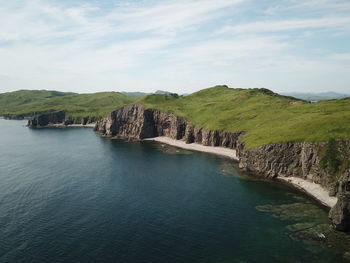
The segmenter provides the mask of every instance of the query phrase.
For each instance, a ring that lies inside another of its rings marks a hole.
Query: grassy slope
[[[186,119],[195,125],[207,129],[220,129],[228,131],[248,131],[243,138],[249,148],[260,145],[289,141],[327,141],[332,138],[350,138],[350,98],[339,100],[331,100],[312,104],[289,97],[281,96],[264,89],[230,89],[224,86],[219,86],[194,93],[188,96],[177,98],[167,95],[150,95],[138,101],[147,107],[173,113]]]
[[[40,100],[48,98],[59,97],[72,95],[75,93],[68,93],[55,91],[41,90],[18,90],[20,91],[10,92],[0,94],[0,115],[4,113],[8,113],[12,112],[17,111],[18,108],[22,107],[22,105],[31,103]]]
[[[108,113],[126,104],[131,103],[136,99],[117,92],[105,92],[90,94],[70,94],[63,96],[46,97],[37,95],[37,91],[28,91],[19,99],[15,96],[11,96],[11,93],[0,94],[0,115],[5,115],[5,114],[29,116],[36,112],[66,111],[69,116],[74,117],[103,117]]]

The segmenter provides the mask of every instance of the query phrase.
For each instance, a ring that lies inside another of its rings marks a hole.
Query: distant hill
[[[170,92],[161,90],[157,90],[154,94],[167,94],[168,95],[172,93]]]
[[[288,93],[280,93],[283,95],[290,96],[301,99],[309,101],[318,101],[334,99],[339,99],[347,97],[350,97],[350,94],[346,94],[333,92],[311,93],[302,93],[294,92],[290,92]]]
[[[277,94],[267,89],[232,89],[225,86],[217,86],[212,88],[202,90],[186,96],[177,96],[158,94],[146,96],[138,101],[146,107],[172,113],[187,120],[194,125],[209,130],[242,131],[247,131],[243,138],[248,147],[282,142],[305,141],[327,141],[332,138],[350,138],[350,98],[324,101],[317,103],[312,103],[302,100]]]
[[[121,93],[128,96],[135,97],[143,97],[148,95],[157,94],[173,94],[170,92],[161,90],[157,90],[157,91],[153,93],[137,92],[126,92],[122,91]]]
[[[142,97],[148,95],[152,94],[151,93],[139,92],[127,92],[121,91],[123,92],[119,92],[121,93],[128,96],[135,97]]]
[[[5,93],[0,94],[0,116],[6,116],[14,118],[22,118],[29,117],[36,113],[41,113],[57,111],[65,111],[69,117],[92,117],[97,118],[105,116],[108,113],[124,105],[135,101],[136,97],[127,96],[118,92],[104,92],[89,94],[85,94],[67,93],[55,91],[37,90],[22,90],[18,91]]]

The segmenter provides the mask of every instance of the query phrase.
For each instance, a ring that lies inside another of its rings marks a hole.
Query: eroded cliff
[[[58,112],[53,112],[38,114],[29,119],[28,122],[27,126],[30,127],[44,127],[49,125],[58,124],[65,125],[78,124],[85,125],[87,124],[96,122],[96,118],[94,117],[73,117],[68,115],[63,111],[56,111]]]
[[[130,140],[140,140],[153,137],[164,136],[179,140],[183,140],[189,143],[199,143],[206,146],[219,146],[231,148],[237,148],[239,139],[239,136],[244,132],[209,131],[193,126],[185,120],[170,113],[166,113],[151,109],[146,109],[141,105],[134,104],[123,107],[116,111],[111,112],[107,117],[97,122],[94,130],[97,131],[104,135],[113,137],[124,138]]]

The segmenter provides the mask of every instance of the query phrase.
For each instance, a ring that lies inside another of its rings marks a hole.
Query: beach
[[[187,144],[186,142],[179,140],[172,139],[168,137],[156,137],[152,138],[144,139],[146,140],[159,142],[184,149],[203,152],[210,153],[230,158],[231,159],[238,161],[238,158],[236,154],[236,150],[228,148],[220,147],[206,146],[200,145],[202,144],[193,143]]]
[[[297,188],[303,190],[326,206],[330,207],[330,208],[334,206],[335,205],[337,201],[337,197],[333,197],[329,196],[329,192],[319,184],[314,183],[301,178],[295,177],[278,177],[278,178],[291,184]]]

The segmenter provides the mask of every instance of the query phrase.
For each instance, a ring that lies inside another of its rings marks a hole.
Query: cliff
[[[63,111],[58,111],[56,112],[52,112],[48,113],[38,114],[29,119],[28,122],[27,126],[30,127],[42,127],[54,124],[60,124],[65,125],[78,124],[85,125],[87,124],[96,122],[96,118],[94,117],[73,117],[69,116]]]
[[[219,146],[231,148],[237,148],[239,136],[244,132],[208,131],[195,127],[182,118],[180,118],[170,113],[161,112],[157,110],[146,109],[141,105],[136,105],[125,106],[118,110],[112,112],[105,118],[96,123],[95,130],[104,135],[119,138],[124,138],[130,140],[140,140],[153,137],[164,136],[179,140],[183,140],[189,143],[199,143],[206,146]]]
[[[125,106],[111,113],[106,117],[96,123],[94,130],[105,136],[135,140],[163,136],[191,143],[195,142],[207,146],[220,146],[235,149],[239,160],[239,167],[244,170],[272,178],[294,176],[309,180],[329,188],[331,195],[338,196],[338,203],[330,210],[330,217],[335,228],[344,231],[350,231],[350,182],[349,169],[345,169],[350,164],[345,163],[345,168],[334,162],[341,157],[348,158],[349,154],[349,147],[337,147],[349,144],[349,140],[341,140],[335,144],[326,142],[321,143],[299,142],[280,143],[255,147],[251,149],[246,148],[242,138],[244,131],[230,132],[219,130],[207,130],[194,126],[184,119],[169,113],[151,109],[146,109],[140,104]],[[331,149],[331,152],[327,152],[327,147]]]

